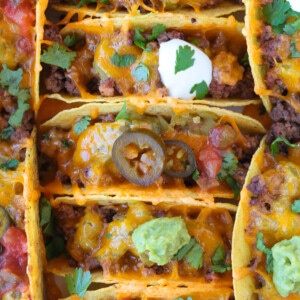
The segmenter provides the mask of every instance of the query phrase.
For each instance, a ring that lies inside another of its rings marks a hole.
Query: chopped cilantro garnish
[[[291,204],[291,211],[296,213],[300,213],[300,200],[295,200],[293,204]]]
[[[187,69],[193,66],[195,60],[193,57],[195,50],[191,49],[191,47],[187,45],[183,46],[179,46],[179,47],[176,52],[175,72],[175,74],[179,72]]]
[[[9,94],[13,96],[17,97],[18,106],[14,113],[10,117],[8,121],[9,124],[16,127],[21,125],[24,113],[24,112],[30,108],[29,104],[26,101],[31,98],[30,94],[29,89],[21,89],[19,85],[23,77],[23,70],[20,68],[16,70],[11,70],[3,63],[3,68],[0,73],[0,87],[6,89]]]
[[[124,68],[129,66],[134,63],[136,59],[134,55],[130,54],[120,55],[116,52],[110,59],[110,62],[114,65],[119,68],[121,67]]]
[[[75,33],[71,35],[67,35],[64,39],[64,43],[69,47],[71,47],[75,45],[77,41],[77,36]]]
[[[77,7],[81,7],[85,5],[87,5],[91,3],[95,3],[98,1],[96,0],[81,0],[77,6]]]
[[[300,58],[300,53],[297,49],[296,46],[296,42],[297,41],[293,40],[292,39],[290,47],[291,55],[292,58]]]
[[[8,123],[12,126],[16,126],[14,127],[21,126],[24,113],[26,111],[30,108],[30,105],[25,101],[29,100],[27,99],[18,98],[18,102],[17,100],[18,105],[17,109],[15,111],[10,117],[8,121]]]
[[[149,70],[147,66],[140,62],[136,68],[132,71],[132,75],[136,78],[137,81],[142,81],[146,82],[148,79],[150,74]]]
[[[212,267],[211,267],[214,272],[219,273],[223,273],[229,270],[231,270],[231,266],[226,264],[226,254],[225,249],[221,246],[223,245],[219,245],[214,254],[212,258],[212,263],[213,263]]]
[[[238,161],[236,157],[230,152],[228,152],[223,159],[222,167],[220,171],[217,176],[217,180],[227,182],[234,194],[234,197],[237,198],[240,192],[240,188],[238,184],[234,178],[232,177],[235,173],[237,169],[238,163]]]
[[[54,44],[50,46],[45,50],[44,50],[42,55],[41,56],[41,62],[43,62],[47,64],[54,65],[60,67],[64,69],[68,69],[71,65],[72,61],[74,60],[76,56],[76,52],[68,51],[67,48],[61,45],[57,42],[54,43]]]
[[[150,41],[151,41],[155,39],[162,33],[166,30],[166,26],[162,24],[158,24],[153,27],[151,35],[147,38],[149,42]]]
[[[19,165],[19,161],[16,159],[11,159],[9,160],[8,160],[5,162],[1,164],[0,165],[0,169],[6,170],[10,169],[11,170],[15,168]]]
[[[166,27],[162,24],[158,24],[154,26],[150,35],[146,38],[141,34],[145,30],[137,26],[135,27],[134,44],[142,49],[146,51],[151,51],[151,47],[147,47],[147,43],[155,39],[162,33],[166,30]]]
[[[100,0],[100,3],[107,5],[110,5],[110,1],[108,0]]]
[[[73,276],[70,274],[65,275],[65,279],[68,291],[72,294],[76,294],[80,297],[83,298],[91,282],[92,275],[91,275],[90,271],[87,271],[83,272],[82,268],[75,268],[75,270]]]
[[[203,81],[197,84],[196,84],[191,88],[190,93],[196,92],[196,99],[198,99],[199,100],[204,98],[208,92],[208,90],[209,90],[207,85],[205,81],[203,79]]]
[[[180,298],[176,298],[173,300],[186,300],[184,299],[186,298],[178,297]],[[186,299],[187,300],[192,300],[194,299],[190,296],[189,295]]]
[[[200,245],[195,239],[196,238],[191,238],[189,242],[189,243],[182,247],[174,257],[174,259],[180,260],[184,258],[185,257],[188,263],[189,263],[196,269],[202,268],[202,264],[203,250]]]
[[[278,143],[280,142],[284,142],[287,146],[294,148],[298,148],[299,146],[300,145],[290,143],[286,138],[280,136],[278,137],[271,143],[270,147],[272,156],[275,156],[279,151]]]
[[[106,236],[107,240],[108,239],[112,237],[112,234],[111,233],[107,233]]]
[[[266,247],[264,244],[263,239],[263,233],[258,233],[256,236],[256,246],[258,250],[266,254],[266,263],[267,271],[268,273],[272,272],[273,268],[273,258],[271,249]]]
[[[63,238],[58,236],[54,236],[54,238],[53,236],[48,244],[47,242],[46,249],[46,256],[47,260],[50,260],[56,257],[57,257],[65,251],[65,243]]]
[[[50,222],[52,211],[52,207],[49,200],[44,197],[42,197],[39,202],[39,206],[40,222],[40,227],[41,227]]]
[[[199,178],[200,174],[199,170],[196,169],[193,173],[192,175],[192,179],[195,180],[197,180]]]
[[[291,7],[289,2],[284,0],[274,0],[273,3],[269,3],[265,5],[262,11],[267,21],[267,23],[273,26],[277,26],[281,24],[284,24],[287,19],[291,14]]]
[[[117,121],[121,119],[125,119],[126,120],[130,119],[130,115],[127,111],[126,108],[127,110],[126,105],[126,101],[124,101],[124,103],[120,111],[117,115],[115,119],[115,121]]]
[[[249,56],[247,52],[246,52],[242,58],[241,61],[242,65],[245,67],[249,66]]]
[[[61,139],[62,147],[63,148],[70,148],[72,146],[72,142],[67,140],[63,138]]]
[[[300,30],[300,20],[298,17],[294,22],[286,24],[285,24],[283,28],[283,32],[291,36],[295,34],[296,32]]]
[[[18,96],[20,89],[19,85],[22,79],[23,73],[22,67],[16,70],[11,70],[5,65],[7,64],[3,64],[3,68],[0,73],[0,85],[1,87],[6,89],[9,94],[14,96]]]
[[[13,133],[16,130],[12,127],[10,126],[8,127],[3,129],[0,134],[1,139],[5,140],[9,138]]]
[[[91,117],[87,116],[82,117],[79,121],[77,121],[74,125],[74,133],[79,134],[80,134],[87,128],[90,123],[91,119]]]

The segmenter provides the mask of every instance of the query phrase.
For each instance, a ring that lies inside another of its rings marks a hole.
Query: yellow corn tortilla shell
[[[232,252],[233,287],[234,286],[235,299],[246,300],[251,300],[254,292],[256,289],[254,279],[247,271],[247,267],[251,259],[251,254],[252,250],[250,245],[247,243],[245,235],[245,221],[248,217],[250,210],[249,204],[250,194],[246,187],[251,181],[253,177],[261,173],[260,169],[261,167],[261,158],[265,149],[265,139],[263,139],[258,150],[257,150],[252,159],[245,181],[244,186],[241,192],[240,200],[237,212],[233,231]]]
[[[209,300],[230,299],[233,295],[232,289],[227,287],[220,288],[220,287],[209,288],[205,286],[197,285],[189,285],[181,287],[175,286],[149,286],[141,284],[137,284],[136,282],[128,282],[128,284],[117,284],[107,287],[92,291],[87,291],[85,294],[83,299],[88,300],[108,300],[129,299],[136,298],[145,300],[150,299],[156,299],[173,300],[180,297],[186,300],[188,296],[195,300],[200,300],[204,299]],[[75,295],[59,300],[77,300],[82,299]]]
[[[261,18],[260,6],[258,5],[256,0],[244,0],[245,8],[246,11],[245,16],[245,21],[244,34],[246,38],[248,52],[249,58],[249,64],[250,64],[255,85],[254,88],[255,92],[260,96],[267,111],[270,112],[271,108],[271,103],[269,99],[269,94],[266,85],[264,81],[264,72],[261,66],[262,64],[262,60],[261,53],[257,39],[258,33],[261,32],[261,21],[258,19]]]
[[[19,164],[16,170],[0,170],[0,205],[5,207],[11,203],[15,206],[17,206],[20,211],[24,211],[24,224],[16,224],[16,226],[24,227],[25,233],[27,238],[28,256],[27,274],[29,279],[29,290],[22,294],[22,299],[38,300],[43,299],[43,271],[41,251],[42,251],[42,237],[39,225],[39,206],[38,202],[39,196],[39,188],[37,174],[37,159],[35,145],[35,141],[36,131],[34,130],[31,137],[24,145],[26,148],[25,160]],[[2,298],[5,299],[6,295]]]

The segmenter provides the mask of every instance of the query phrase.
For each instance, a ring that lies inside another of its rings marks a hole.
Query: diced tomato
[[[19,25],[21,30],[24,32],[28,32],[28,29],[32,26],[35,19],[35,16],[33,6],[31,2],[27,0],[16,1],[8,0],[2,0],[0,3],[4,14],[7,19],[12,22]]]
[[[3,251],[0,256],[0,296],[12,289],[18,289],[22,291],[28,283],[28,278],[26,274],[28,252],[27,254],[27,239],[25,233],[22,229],[12,226],[6,231],[1,240]]]
[[[199,170],[200,174],[199,178],[196,181],[200,188],[206,190],[210,188],[215,187],[219,185],[218,181],[216,179],[217,174],[219,173],[222,167],[222,157],[219,151],[216,147],[209,143],[205,147],[200,150],[197,159],[197,169]]]

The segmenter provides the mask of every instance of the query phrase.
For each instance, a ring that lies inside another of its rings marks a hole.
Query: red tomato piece
[[[199,170],[200,176],[196,181],[201,189],[206,190],[215,187],[219,185],[219,183],[216,178],[217,175],[220,171],[222,167],[222,157],[219,151],[216,147],[209,143],[205,147],[200,150],[197,159],[197,169]]]

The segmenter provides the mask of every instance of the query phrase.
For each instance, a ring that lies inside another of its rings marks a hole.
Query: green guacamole
[[[159,265],[164,265],[168,263],[178,251],[181,248],[189,242],[191,237],[188,232],[185,224],[181,217],[177,217],[169,218],[165,217],[151,220],[141,225],[135,229],[132,235],[132,239],[142,260],[149,265],[156,263]]]
[[[284,297],[288,296],[291,293],[300,293],[300,236],[295,236],[288,240],[283,240],[277,243],[272,247],[273,265],[273,281],[279,294]]]

